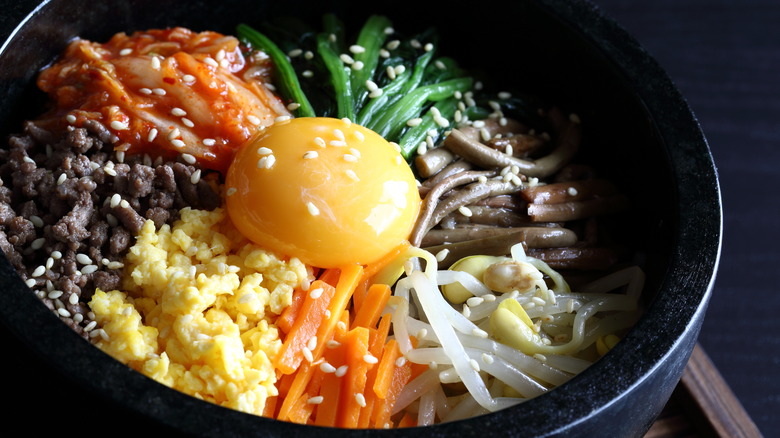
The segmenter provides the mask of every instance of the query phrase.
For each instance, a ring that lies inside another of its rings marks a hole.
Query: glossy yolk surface
[[[236,227],[250,240],[273,251],[298,258],[309,265],[325,268],[344,266],[350,264],[368,264],[377,260],[408,238],[420,209],[420,198],[413,173],[398,151],[383,138],[371,130],[344,120],[317,117],[313,118],[297,118],[278,123],[264,130],[240,149],[229,169],[226,178],[228,212]]]

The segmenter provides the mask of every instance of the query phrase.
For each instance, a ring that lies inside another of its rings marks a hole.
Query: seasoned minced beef
[[[111,290],[120,286],[123,258],[146,219],[152,219],[158,228],[177,219],[179,210],[185,206],[213,211],[221,202],[217,182],[192,165],[181,162],[153,160],[148,156],[128,156],[115,152],[110,134],[100,123],[91,122],[58,136],[39,127],[33,122],[25,122],[24,132],[10,137],[7,147],[0,150],[0,249],[38,297],[68,325],[87,339],[94,326],[86,304],[96,288]]]

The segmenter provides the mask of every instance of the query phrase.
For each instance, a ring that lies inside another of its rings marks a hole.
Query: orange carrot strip
[[[372,284],[368,290],[363,305],[355,315],[353,326],[374,327],[379,320],[381,313],[384,309],[391,295],[391,286],[384,284]]]
[[[333,268],[331,269],[327,269],[322,272],[318,278],[319,279],[335,287],[337,283],[340,276],[340,269]]]
[[[325,319],[319,326],[317,333],[318,344],[312,352],[315,360],[321,356],[327,341],[334,338],[334,333],[338,322],[342,320],[348,304],[362,273],[362,266],[358,265],[351,265],[342,269],[336,286],[334,294],[327,309],[330,313],[330,317]]]
[[[383,428],[385,424],[390,424],[390,419],[394,405],[398,396],[407,383],[411,380],[411,369],[409,361],[402,366],[395,366],[393,372],[390,386],[384,399],[378,399],[379,403],[378,409],[375,411],[374,426],[379,428]]]
[[[289,389],[282,402],[277,415],[277,419],[285,421],[289,421],[289,416],[293,406],[304,393],[311,379],[313,372],[316,367],[312,366],[309,362],[303,362],[295,374]]]
[[[377,273],[410,247],[410,242],[407,241],[403,241],[378,260],[366,266],[364,274],[365,278],[370,278],[377,274]]]
[[[319,369],[321,373],[321,381],[318,395],[323,397],[322,403],[318,404],[314,416],[314,423],[315,425],[336,427],[336,425],[341,394],[341,380],[345,377],[341,377],[334,372],[326,373]],[[346,363],[344,355],[345,349],[343,336],[338,335],[332,338],[342,344],[334,348],[328,348],[322,353],[323,360],[337,369]]]
[[[303,302],[308,292],[296,287],[293,293],[291,304],[285,308],[276,320],[275,324],[280,329],[282,333],[288,333],[294,323],[298,318]]]
[[[393,381],[397,358],[401,357],[401,353],[397,341],[391,338],[387,343],[377,368],[377,376],[373,387],[373,391],[379,399],[386,399]]]
[[[278,396],[270,396],[272,397],[267,397],[262,416],[270,418],[275,418]]]
[[[363,276],[356,289],[353,294],[352,301],[353,303],[352,308],[355,313],[359,312],[365,299],[370,283],[370,279]]]
[[[315,408],[313,404],[308,403],[309,395],[308,393],[304,393],[293,403],[288,416],[288,421],[300,424],[306,424]]]
[[[285,339],[275,361],[275,367],[285,374],[293,373],[304,359],[303,351],[307,346],[311,338],[316,335],[325,318],[325,310],[336,292],[335,288],[320,280],[315,280],[311,285],[304,299],[299,312],[299,316],[295,321]],[[312,295],[313,291],[321,291],[320,296]]]
[[[364,399],[364,394],[368,371],[373,365],[364,359],[368,353],[369,335],[369,329],[362,327],[356,327],[348,332],[344,338],[345,356],[345,364],[349,366],[342,382],[339,416],[337,422],[337,427],[348,428],[357,428],[360,412]]]

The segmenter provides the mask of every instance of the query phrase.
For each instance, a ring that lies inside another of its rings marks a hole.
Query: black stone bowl
[[[100,2],[82,0],[2,1],[0,63],[0,120],[3,137],[20,129],[22,121],[40,111],[41,97],[34,87],[35,73],[54,59],[74,36],[105,41],[112,33],[175,25],[231,33],[238,22],[255,23],[293,13],[316,24],[323,11],[337,12],[353,30],[371,13],[388,14],[399,29],[419,30],[434,24],[442,35],[441,50],[457,58],[464,66],[489,73],[493,83],[534,93],[580,115],[585,129],[581,160],[592,163],[633,199],[632,215],[625,229],[647,274],[646,312],[636,326],[606,357],[561,387],[514,408],[477,418],[432,427],[390,431],[343,431],[294,425],[248,415],[197,400],[163,386],[123,366],[72,333],[35,298],[5,260],[0,259],[0,319],[4,327],[5,356],[20,358],[9,372],[24,376],[24,372],[40,369],[42,373],[11,396],[34,413],[36,420],[25,425],[32,431],[49,430],[88,431],[100,424],[113,424],[119,432],[165,431],[198,436],[427,436],[478,436],[486,433],[510,436],[643,436],[670,397],[698,337],[720,255],[722,217],[718,179],[706,141],[691,110],[663,70],[625,31],[587,2],[550,0],[501,2],[457,8],[446,2],[390,2],[357,8],[345,3],[299,1],[294,3],[234,0],[176,2],[144,0]]]

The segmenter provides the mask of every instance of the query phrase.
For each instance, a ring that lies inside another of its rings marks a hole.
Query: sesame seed
[[[483,303],[484,299],[482,297],[478,297],[474,296],[476,297],[471,297],[467,300],[467,304],[471,307],[475,307]]]
[[[68,114],[66,117],[66,121],[71,124],[72,124],[76,123],[77,119],[75,115],[72,114]]]
[[[386,73],[389,79],[393,80],[396,79],[396,75],[395,70],[392,66],[388,66],[386,69]]]
[[[302,76],[308,78],[314,77],[313,76],[313,72],[310,70],[306,70],[302,72]]]
[[[25,280],[25,284],[30,288],[34,287],[36,284],[36,280],[32,278]]]
[[[46,297],[50,299],[55,300],[59,298],[63,295],[63,291],[57,290],[53,290],[47,293],[46,296]]]
[[[57,180],[57,185],[61,185],[66,181],[67,177],[65,173],[61,173]]]
[[[315,289],[314,289],[309,292],[309,296],[313,299],[316,299],[320,297],[324,291],[323,288],[317,288]]]
[[[125,130],[129,129],[129,128],[128,124],[117,120],[115,120],[110,123],[110,127],[113,129],[118,130]]]
[[[46,262],[45,265],[45,266],[47,270],[52,268],[54,263],[54,259],[52,257],[48,257]]]
[[[434,64],[438,69],[442,70],[446,70],[447,68],[446,64],[440,60],[436,60]]]
[[[285,121],[290,119],[291,117],[287,115],[283,115],[275,118],[275,122],[280,122]]]
[[[202,143],[207,146],[213,146],[216,142],[216,140],[211,138],[206,138],[202,140]]]
[[[181,120],[182,124],[183,124],[187,127],[191,128],[194,127],[194,122],[193,122],[189,119],[185,117],[182,117]]]
[[[363,69],[364,67],[364,63],[361,61],[355,61],[351,66],[352,70],[354,70],[358,71]]]
[[[266,147],[259,147],[257,151],[258,155],[265,156],[263,155],[268,155],[272,154],[272,150],[270,148]]]
[[[318,146],[323,148],[326,147],[326,143],[325,140],[320,137],[315,137],[314,139],[314,143]]]
[[[355,130],[357,131],[354,131],[354,135],[358,140],[359,141],[364,141],[365,137],[363,133],[359,131]]]
[[[577,113],[572,113],[571,115],[570,113],[569,120],[572,122],[577,124],[581,123],[581,120]]]
[[[146,95],[150,95],[154,92],[151,89],[147,88],[141,88],[140,87],[139,92]]]
[[[116,193],[110,198],[110,202],[109,204],[111,208],[113,208],[117,207],[122,200],[120,195],[117,193]]]
[[[344,154],[343,157],[344,160],[348,162],[357,162],[358,160],[358,158],[351,154]]]
[[[465,206],[462,206],[458,208],[458,210],[462,215],[467,217],[471,217],[473,213],[472,212],[469,208]]]
[[[52,251],[50,255],[52,258],[56,260],[61,259],[62,255],[60,251],[54,250],[56,251]]]
[[[378,85],[373,81],[369,79],[370,80],[366,80],[365,84],[368,90],[370,91],[374,91],[378,89]]]
[[[483,330],[478,328],[474,328],[472,331],[472,335],[482,338],[487,338],[488,334]]]
[[[180,108],[176,107],[171,110],[171,114],[175,116],[179,117],[187,115],[187,112]]]
[[[366,401],[364,395],[361,393],[356,393],[355,395],[355,399],[359,406],[364,407],[366,407]]]
[[[537,353],[533,355],[534,358],[542,362],[546,362],[547,359],[546,356],[545,356],[541,354]]]
[[[345,137],[344,132],[339,129],[334,129],[333,132],[334,136],[339,140],[341,141],[345,141]]]
[[[382,58],[388,58],[390,57],[390,53],[388,50],[384,49],[380,49],[379,53]]]
[[[61,316],[66,317],[66,318],[71,316],[71,313],[67,310],[64,308],[59,308],[58,310],[57,308],[57,313]]]
[[[413,39],[410,41],[410,45],[414,48],[416,48],[418,49],[422,47],[422,44],[417,39]]]
[[[406,122],[407,126],[414,127],[414,126],[418,126],[422,121],[422,119],[420,118],[415,118],[411,119]]]
[[[347,143],[345,141],[337,140],[333,140],[327,143],[331,146],[338,147],[343,147],[347,146]]]
[[[350,127],[352,123],[352,122],[348,117],[344,117],[340,120],[348,127]]]
[[[356,182],[360,181],[360,180],[356,173],[351,169],[347,169],[345,172],[346,176]]]
[[[192,174],[190,178],[190,182],[194,185],[199,183],[201,175],[201,171],[200,169],[196,169]]]
[[[325,373],[333,373],[337,370],[334,366],[327,362],[322,362],[320,365],[320,370]]]
[[[363,356],[364,363],[365,362],[370,364],[374,364],[378,363],[378,359],[372,355],[371,354],[367,354]]]
[[[493,302],[496,300],[496,296],[492,294],[486,294],[482,296],[483,300],[489,302]]]
[[[393,40],[389,41],[386,45],[386,48],[390,50],[394,50],[398,48],[400,46],[401,42],[402,41],[395,39],[397,40]]]
[[[306,159],[313,159],[318,157],[318,153],[315,151],[308,151],[303,154],[303,158]]]
[[[227,196],[231,196],[235,194],[237,191],[238,190],[234,187],[231,187],[227,189],[226,194]]]
[[[316,396],[309,398],[307,401],[308,404],[320,404],[324,401],[324,397],[322,396]]]
[[[29,220],[33,223],[34,227],[40,228],[44,226],[44,222],[43,221],[39,216],[35,215],[30,215]]]
[[[358,45],[352,45],[349,47],[349,51],[355,54],[357,54],[364,53],[366,49],[365,48],[365,47]]]
[[[106,265],[108,269],[114,270],[116,269],[120,269],[124,267],[124,264],[121,262],[115,261],[111,261]]]
[[[338,348],[341,344],[341,343],[335,340],[330,340],[328,341],[327,341],[326,345],[329,349],[333,349]]]
[[[158,131],[156,128],[152,128],[149,132],[147,139],[148,142],[153,142],[156,137],[158,133]]]
[[[256,116],[252,114],[251,114],[247,116],[247,119],[251,124],[256,125],[256,126],[261,124],[262,123],[260,119]]]
[[[310,350],[315,350],[318,342],[318,340],[316,336],[312,336],[307,342],[307,348]]]
[[[475,371],[479,372],[480,370],[480,366],[478,362],[474,359],[470,359],[469,362],[471,366]]]
[[[83,267],[80,271],[83,274],[90,274],[96,272],[99,266],[92,264]]]
[[[461,312],[464,317],[469,318],[471,314],[471,310],[469,306],[465,303],[464,303],[462,307],[462,311]]]
[[[345,375],[348,369],[348,366],[346,365],[342,365],[336,369],[335,374],[337,377],[341,377]]]
[[[193,82],[196,80],[195,76],[188,74],[185,75],[181,77],[183,81],[188,83]]]
[[[130,207],[130,205],[128,201],[123,199],[123,200],[120,201],[119,206],[126,209]]]
[[[401,152],[400,144],[399,146],[398,143],[394,142],[388,142],[392,148],[393,147],[397,152]]]
[[[308,211],[310,215],[314,216],[318,216],[320,213],[319,209],[312,202],[308,202],[306,205]]]
[[[314,55],[312,51],[306,51],[304,54],[304,58],[308,60],[309,60],[313,59]]]
[[[154,94],[162,96],[167,94],[165,89],[160,88],[156,88],[152,89],[152,91]]]
[[[105,166],[103,169],[105,173],[111,176],[116,176],[117,174],[113,167]]]
[[[76,261],[81,264],[86,265],[92,264],[92,259],[87,255],[83,253],[80,253],[76,255]]]
[[[376,98],[380,97],[383,93],[383,90],[381,89],[377,89],[372,91],[371,91],[368,96],[370,98]]]
[[[204,58],[203,62],[208,65],[215,68],[219,67],[219,65],[217,61],[210,57],[205,57],[207,58]]]
[[[310,349],[306,347],[305,346],[302,350],[303,355],[306,360],[311,363],[314,359],[313,360],[313,355]]]
[[[297,110],[301,106],[300,103],[294,102],[291,103],[287,105],[287,109],[291,111]]]
[[[434,47],[432,43],[427,43],[426,45],[425,43],[424,49],[427,53],[428,52],[432,51]]]
[[[406,363],[406,358],[402,356],[400,356],[400,357],[396,359],[395,364],[398,367],[404,366]]]
[[[168,140],[172,140],[180,136],[181,134],[180,130],[177,128],[175,128],[169,132],[168,137],[167,135]]]
[[[303,50],[298,48],[294,49],[293,49],[288,52],[288,56],[292,57],[296,57],[301,55],[303,52]]]
[[[509,156],[512,156],[514,152],[513,148],[511,144],[508,144],[505,150],[505,154]]]
[[[182,159],[189,164],[193,164],[197,161],[195,157],[193,155],[186,153],[185,153],[181,155]]]
[[[567,193],[571,196],[576,196],[578,193],[577,189],[573,187],[569,187],[567,190]]]
[[[171,143],[172,145],[177,148],[182,148],[186,146],[186,144],[181,140],[179,139],[175,139],[171,141]]]
[[[272,168],[276,160],[275,156],[273,155],[266,155],[259,159],[257,164],[258,168],[263,168],[268,169]]]
[[[161,67],[161,62],[159,57],[155,56],[153,56],[150,61],[151,65],[151,67],[155,70],[159,70]]]
[[[340,60],[346,64],[352,64],[355,62],[353,58],[350,55],[346,54],[342,54],[340,55],[339,56]]]
[[[492,355],[485,353],[484,352],[481,356],[483,362],[487,364],[491,364],[494,362],[494,358]]]

